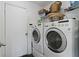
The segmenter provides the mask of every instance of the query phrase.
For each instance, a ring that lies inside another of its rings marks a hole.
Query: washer
[[[52,22],[44,23],[44,56],[49,57],[66,57],[79,56],[79,50],[78,52],[79,48],[79,45],[78,47],[79,43],[79,21],[78,21],[75,19],[64,19],[64,20]]]
[[[31,24],[31,34],[30,32],[31,36],[30,35],[32,42],[33,54],[35,56],[39,56],[39,57],[43,56],[43,24],[39,24],[37,25],[33,24],[32,26]]]

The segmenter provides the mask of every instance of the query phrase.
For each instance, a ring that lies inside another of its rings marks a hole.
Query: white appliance
[[[68,57],[75,56],[79,56],[79,45],[78,47],[79,43],[79,21],[78,21],[75,19],[64,19],[64,20],[52,22],[44,23],[44,56],[49,57]]]
[[[30,37],[32,41],[32,51],[34,52],[32,52],[34,56],[38,57],[42,57],[43,55],[43,24],[39,24],[37,25],[33,24],[32,26],[31,24],[31,28]]]

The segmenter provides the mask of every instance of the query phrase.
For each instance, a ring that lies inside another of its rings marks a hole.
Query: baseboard
[[[34,57],[33,54],[25,54],[27,55],[23,55],[20,57]]]

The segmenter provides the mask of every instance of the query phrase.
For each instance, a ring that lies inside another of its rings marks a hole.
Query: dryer
[[[79,43],[79,21],[78,21],[75,19],[64,19],[64,20],[52,22],[44,23],[44,56],[49,57],[66,57],[79,56],[79,45],[78,47]]]
[[[43,55],[43,24],[36,24],[38,25],[34,24],[32,25],[31,26],[31,32],[29,37],[31,38],[32,44],[32,52],[34,56],[38,57],[42,57]]]

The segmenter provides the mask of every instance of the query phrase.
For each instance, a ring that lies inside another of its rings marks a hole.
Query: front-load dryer
[[[31,26],[31,33],[30,37],[32,42],[32,51],[34,56],[38,57],[42,57],[43,55],[43,24],[36,24],[38,25],[34,24],[32,25]]]
[[[52,22],[44,23],[44,56],[49,57],[66,57],[79,56],[79,21],[78,21],[75,19],[64,19],[64,20]]]

